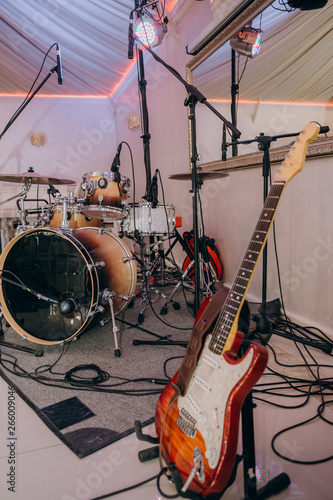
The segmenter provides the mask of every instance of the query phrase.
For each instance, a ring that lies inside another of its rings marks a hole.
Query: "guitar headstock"
[[[290,181],[296,174],[302,170],[305,160],[307,149],[310,142],[316,138],[320,130],[320,126],[314,122],[309,122],[299,134],[289,152],[279,168],[273,182],[282,181],[286,183]]]

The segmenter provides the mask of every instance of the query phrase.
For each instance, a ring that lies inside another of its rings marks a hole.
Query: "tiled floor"
[[[0,442],[0,499],[5,500],[13,499],[18,500],[90,500],[100,497],[109,498],[108,494],[138,483],[157,474],[159,470],[158,460],[140,464],[137,455],[139,450],[149,447],[146,443],[138,441],[133,434],[84,459],[79,459],[47,428],[27,405],[16,394],[15,399],[16,411],[15,478],[13,482],[15,493],[9,490],[8,476],[10,472],[8,438],[7,412],[8,408],[8,388],[6,383],[0,378],[0,415],[1,419]],[[256,444],[256,459],[261,478],[260,487],[281,472],[286,472],[292,481],[290,487],[274,497],[279,499],[329,500],[333,498],[333,461],[314,465],[300,465],[289,462],[277,456],[271,448],[271,440],[274,434],[284,428],[314,415],[320,402],[317,398],[312,397],[306,406],[297,410],[280,409],[260,401],[254,411]],[[281,453],[297,460],[316,460],[332,455],[333,445],[333,426],[318,419],[299,429],[291,431],[280,439],[278,447]],[[158,493],[155,480],[148,484],[112,497],[118,500],[132,499],[139,500],[161,500],[165,498]],[[226,500],[237,500],[243,498],[242,462],[239,466],[235,483],[229,488],[223,497]],[[292,342],[273,336],[271,344],[279,347],[284,361],[291,360],[298,354]],[[316,359],[326,364],[332,364],[332,358],[316,351]],[[333,405],[325,410],[325,418],[333,421]],[[169,485],[162,482],[165,493],[175,492]],[[326,368],[326,376],[332,377],[332,370]],[[298,404],[300,401],[291,400],[290,405]]]

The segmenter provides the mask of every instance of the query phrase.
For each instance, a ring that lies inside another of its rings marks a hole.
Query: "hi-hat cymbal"
[[[229,176],[228,175],[228,174],[223,172],[215,171],[209,171],[197,170],[197,177],[200,182],[207,180],[220,178]],[[178,180],[192,180],[192,173],[190,172],[186,172],[188,173],[173,174],[169,176],[169,179]]]
[[[0,175],[0,181],[17,183],[24,184],[30,182],[33,184],[58,185],[65,184],[76,184],[76,182],[72,180],[56,178],[43,176],[34,172],[27,172],[20,174],[6,174]]]

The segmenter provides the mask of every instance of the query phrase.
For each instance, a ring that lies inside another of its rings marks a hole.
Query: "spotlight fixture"
[[[303,10],[310,10],[319,9],[323,7],[327,4],[327,0],[288,0],[288,5],[292,8]]]
[[[137,21],[134,24],[134,31],[135,37],[137,41],[145,44],[151,48],[155,47],[161,44],[165,35],[167,31],[167,18],[161,19],[155,19],[153,15],[150,10],[144,9],[142,13],[138,13]]]
[[[258,54],[260,50],[262,35],[263,31],[250,27],[252,26],[246,26],[239,32],[231,38],[230,43],[231,47],[238,53],[252,58]]]

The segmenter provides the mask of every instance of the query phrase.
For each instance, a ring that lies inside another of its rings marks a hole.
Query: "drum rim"
[[[151,202],[136,202],[135,204],[133,203],[127,203],[126,207],[131,208],[135,207],[135,209],[142,207],[148,207],[154,209]],[[169,204],[157,203],[156,207],[154,208],[162,208],[167,209],[165,208],[175,209],[175,205],[171,204]]]
[[[115,173],[110,171],[103,171],[105,172],[99,171],[91,171],[93,172],[88,172],[82,176],[83,181],[85,181],[85,182],[91,177],[110,177],[112,181],[115,177]],[[121,181],[126,181],[130,182],[128,177],[121,175],[120,176]]]
[[[98,297],[99,291],[99,283],[96,271],[94,267],[94,262],[89,253],[81,243],[79,240],[75,239],[71,233],[66,234],[62,231],[47,227],[49,228],[33,228],[15,236],[6,246],[0,256],[0,272],[3,273],[3,265],[4,265],[9,252],[20,238],[36,231],[55,233],[62,237],[67,237],[77,249],[87,263],[87,259],[82,250],[88,255],[92,268],[88,270],[91,276],[92,296],[89,312],[84,322],[73,335],[65,339],[51,341],[36,337],[22,329],[8,309],[4,294],[2,288],[2,280],[0,280],[0,301],[3,314],[5,318],[14,330],[23,338],[39,344],[48,345],[56,345],[66,343],[81,333],[89,324],[93,318],[93,314],[90,314],[95,303],[95,309],[97,306],[96,297]],[[100,228],[91,228],[95,230]],[[90,228],[81,228],[84,229],[92,229]],[[9,320],[12,319],[13,323]],[[8,312],[8,318],[6,315]]]
[[[92,219],[96,219],[100,220],[107,219],[120,220],[126,218],[126,210],[123,209],[128,205],[126,205],[125,204],[123,208],[119,207],[115,207],[111,205],[86,205],[86,209],[82,210],[81,212],[83,215]],[[111,213],[113,212],[117,214],[124,216],[122,217],[110,217],[110,215],[105,216],[103,217],[99,215],[94,215],[88,212],[90,211],[91,207],[94,212],[107,212]]]

